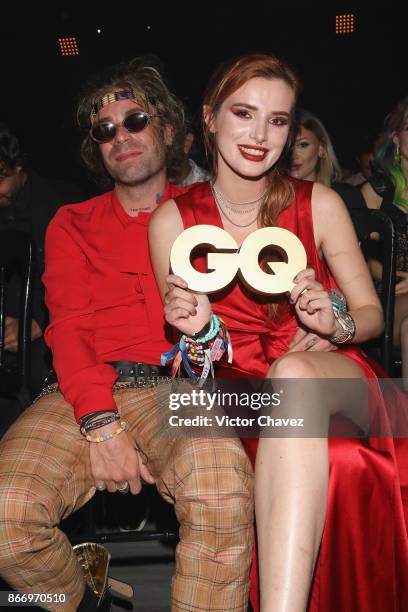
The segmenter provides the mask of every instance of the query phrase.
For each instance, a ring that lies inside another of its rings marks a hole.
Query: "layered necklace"
[[[221,191],[216,188],[214,184],[211,184],[211,189],[216,203],[223,216],[233,225],[240,228],[245,228],[250,226],[257,220],[258,214],[259,203],[265,196],[267,191],[266,191],[255,199],[242,202],[234,202],[226,198]],[[242,214],[246,214],[257,211],[256,215],[249,223],[243,224],[239,224],[232,220],[228,214],[227,214],[225,209],[228,209],[232,212]],[[237,206],[240,207],[253,204],[255,205],[251,208],[244,210],[241,208],[233,208]]]

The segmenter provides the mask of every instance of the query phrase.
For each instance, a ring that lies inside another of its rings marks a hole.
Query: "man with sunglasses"
[[[173,436],[168,427],[170,382],[169,372],[160,365],[160,355],[172,346],[165,333],[163,309],[149,261],[147,229],[150,214],[160,202],[182,192],[165,178],[177,173],[184,141],[183,112],[179,101],[169,92],[157,70],[136,59],[127,66],[121,66],[87,92],[79,106],[79,118],[89,124],[82,146],[82,156],[88,167],[110,191],[76,206],[64,206],[52,221],[47,234],[45,282],[51,321],[45,336],[51,348],[60,387],[50,386],[42,398],[12,427],[0,449],[0,573],[16,590],[66,594],[65,605],[47,604],[48,609],[70,611],[101,609],[102,603],[86,585],[70,544],[58,527],[59,521],[91,499],[96,489],[137,493],[141,490],[141,479],[154,483],[164,498],[173,504],[181,526],[172,594],[172,610],[246,610],[253,535],[253,481],[251,467],[238,439],[209,439]]]

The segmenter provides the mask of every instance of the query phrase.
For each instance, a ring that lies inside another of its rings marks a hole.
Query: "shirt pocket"
[[[93,307],[95,311],[122,306],[130,305],[136,303],[145,302],[145,297],[143,288],[144,284],[142,277],[147,276],[147,270],[145,265],[134,262],[131,267],[124,264],[122,258],[107,255],[99,258],[98,264],[95,268],[94,273],[90,275],[91,279],[91,288]]]

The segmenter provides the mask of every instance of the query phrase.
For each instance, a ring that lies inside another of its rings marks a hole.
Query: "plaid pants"
[[[120,411],[129,424],[130,432],[145,455],[147,465],[162,496],[175,505],[176,514],[181,526],[172,591],[172,611],[246,611],[253,540],[253,475],[251,465],[238,439],[171,436],[162,414],[169,392],[167,384],[154,388],[116,388],[115,399]],[[55,392],[39,398],[14,424],[0,443],[0,575],[14,588],[24,592],[65,593],[67,598],[64,604],[46,604],[47,609],[68,612],[76,610],[83,595],[85,585],[81,570],[68,540],[58,527],[60,521],[85,504],[96,493],[90,472],[89,445],[81,436],[74,419],[72,407],[66,403],[60,393]]]

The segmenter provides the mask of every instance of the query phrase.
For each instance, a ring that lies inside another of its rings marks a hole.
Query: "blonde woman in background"
[[[298,132],[292,152],[289,174],[295,178],[317,182],[332,188],[340,195],[348,208],[365,208],[365,204],[360,192],[357,188],[342,181],[342,170],[329,135],[325,127],[318,117],[303,109],[298,109],[297,116]]]

